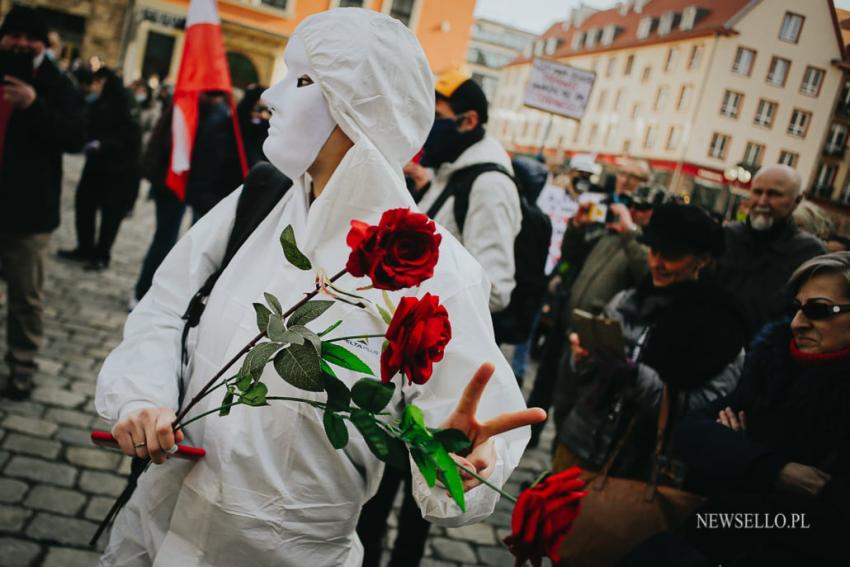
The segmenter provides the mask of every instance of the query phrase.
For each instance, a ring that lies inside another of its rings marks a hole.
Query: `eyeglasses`
[[[830,318],[841,313],[850,312],[850,304],[846,305],[839,305],[815,302],[810,302],[803,304],[797,301],[792,301],[791,306],[792,313],[795,314],[800,310],[809,320],[822,320]]]

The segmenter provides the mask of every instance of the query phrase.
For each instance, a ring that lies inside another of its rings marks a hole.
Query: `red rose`
[[[439,304],[439,298],[427,293],[420,299],[409,297],[402,298],[389,325],[386,335],[387,344],[381,356],[381,378],[384,383],[390,382],[397,372],[401,371],[410,383],[425,384],[432,375],[433,363],[443,359],[445,346],[451,338],[451,327],[446,308]]]
[[[437,233],[435,224],[426,214],[412,212],[408,209],[392,209],[384,212],[377,227],[353,219],[346,241],[351,250],[345,269],[355,277],[368,276],[376,289],[395,290],[412,287],[433,276],[434,267],[438,260],[441,235]]]
[[[512,514],[512,534],[503,540],[511,552],[516,558],[515,567],[519,567],[528,559],[534,567],[540,567],[542,556],[548,556],[555,565],[560,561],[559,550],[561,544],[569,532],[580,510],[580,500],[587,494],[581,491],[585,482],[578,478],[582,471],[576,466],[562,472],[548,477],[536,485],[527,489],[520,494]]]

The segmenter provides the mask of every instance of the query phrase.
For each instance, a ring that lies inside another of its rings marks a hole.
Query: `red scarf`
[[[799,350],[793,337],[789,343],[789,351],[792,357],[801,368],[829,365],[850,361],[850,348],[826,353],[807,353]]]
[[[2,86],[0,86],[0,166],[2,168],[4,151],[4,145],[8,123],[14,109],[10,104],[5,101],[4,94],[4,90]]]

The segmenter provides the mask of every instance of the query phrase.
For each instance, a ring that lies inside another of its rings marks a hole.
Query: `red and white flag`
[[[200,93],[207,91],[224,91],[228,93],[240,162],[242,167],[243,175],[247,175],[247,165],[237,119],[230,75],[221,34],[221,27],[215,0],[191,0],[186,25],[183,54],[173,97],[172,150],[169,169],[165,183],[180,199],[184,201],[196,129],[198,124],[198,102]]]

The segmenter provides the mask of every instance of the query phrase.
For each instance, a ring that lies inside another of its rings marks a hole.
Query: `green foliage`
[[[309,345],[299,345],[293,344],[279,352],[274,358],[274,367],[280,377],[293,386],[300,389],[317,392],[323,391],[323,380],[319,356],[313,347]]]
[[[351,412],[350,419],[363,436],[368,446],[374,455],[383,462],[389,454],[389,437],[377,424],[373,415],[364,410],[355,408]]]
[[[219,412],[219,416],[225,416],[229,415],[234,398],[235,394],[232,386],[227,388],[227,392],[223,400],[221,408]]]
[[[323,420],[324,429],[331,444],[335,449],[344,448],[347,444],[349,437],[346,425],[342,417],[330,410],[324,411]]]
[[[244,359],[240,374],[245,375],[250,375],[255,381],[258,380],[265,365],[274,354],[281,348],[281,344],[273,342],[258,343],[247,355]]]
[[[433,488],[435,486],[437,477],[437,466],[432,456],[425,450],[419,447],[414,446],[410,448],[410,453],[413,459],[429,487]]]
[[[362,378],[355,383],[351,391],[351,398],[360,408],[373,413],[381,412],[391,400],[394,389],[394,384],[384,384],[374,379],[368,378]]]
[[[306,327],[301,325],[294,325],[289,328],[290,332],[298,334],[301,338],[301,344],[305,341],[309,342],[314,347],[317,357],[321,351],[321,338],[315,333]]]
[[[338,327],[342,322],[342,320],[338,320],[323,331],[317,334],[321,337],[326,335]]]
[[[266,385],[261,382],[255,382],[247,391],[241,394],[240,398],[240,402],[250,406],[254,406],[255,407],[268,405],[266,399],[268,390]]]
[[[310,270],[312,266],[309,260],[299,249],[296,242],[293,227],[289,225],[281,232],[280,240],[285,257],[291,264],[300,269],[305,271]]]
[[[327,403],[328,407],[334,410],[348,410],[349,408],[352,396],[351,392],[345,384],[334,375],[323,372],[324,388],[327,393]]]
[[[392,315],[384,308],[380,305],[376,304],[376,306],[382,318],[387,325],[391,324],[392,319]]]
[[[325,300],[313,300],[305,303],[294,312],[288,319],[287,323],[290,328],[295,325],[305,325],[309,322],[317,318],[333,305],[335,301]]]
[[[254,382],[253,377],[249,374],[245,374],[241,373],[234,377],[235,379],[235,385],[241,393],[247,391]]]
[[[279,315],[279,316],[283,314],[283,310],[280,302],[277,297],[272,294],[265,292],[264,296],[268,304],[272,309],[275,314]]]
[[[446,450],[441,444],[435,442],[428,445],[426,449],[433,458],[438,468],[441,473],[442,479],[450,494],[462,511],[465,511],[465,505],[463,485],[457,465]]]
[[[358,372],[370,375],[375,375],[370,367],[358,357],[344,348],[331,342],[323,341],[321,350],[323,359],[330,364]]]
[[[431,432],[434,437],[448,452],[463,455],[471,448],[471,442],[464,433],[456,429],[432,429]]]
[[[255,310],[258,330],[262,332],[267,329],[271,312],[266,306],[260,303],[252,303]]]

